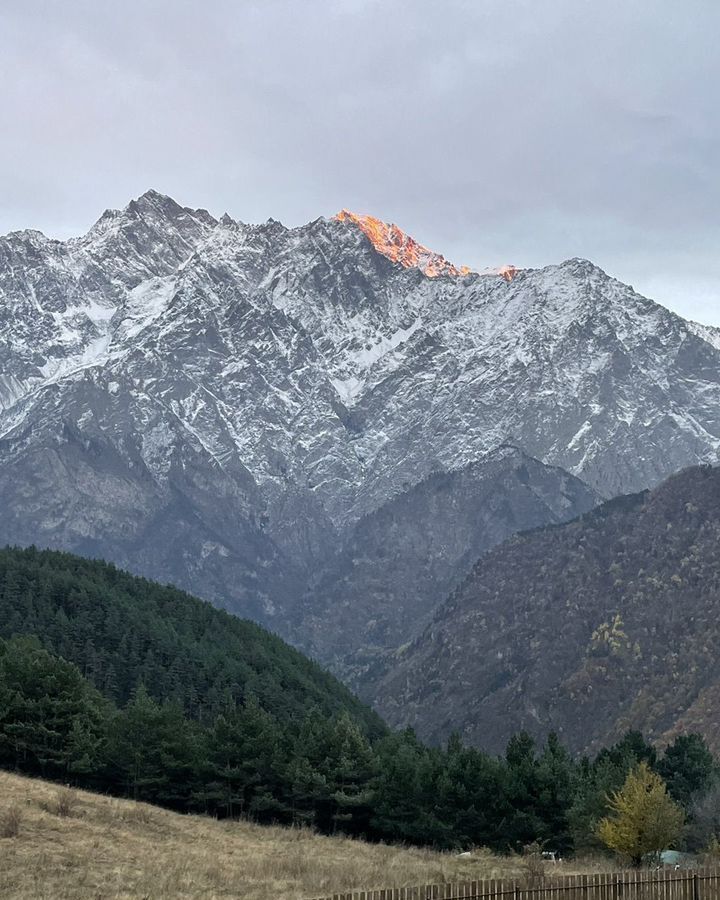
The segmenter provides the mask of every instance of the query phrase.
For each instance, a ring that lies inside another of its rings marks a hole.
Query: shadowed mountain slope
[[[516,536],[483,556],[465,581],[437,612],[421,637],[398,654],[393,667],[377,689],[377,708],[393,725],[413,725],[427,740],[440,741],[454,729],[474,744],[500,751],[511,734],[523,728],[539,736],[555,730],[575,750],[591,749],[610,742],[629,728],[639,729],[652,739],[663,741],[682,730],[703,732],[715,747],[720,747],[720,520],[720,469],[696,466],[672,477],[650,492],[617,498],[569,523]]]

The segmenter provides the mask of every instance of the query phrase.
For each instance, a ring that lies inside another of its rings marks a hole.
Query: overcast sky
[[[84,232],[105,208],[122,206],[151,186],[182,202],[251,222],[274,217],[292,226],[347,207],[392,221],[458,264],[540,266],[574,256],[586,256],[640,291],[694,319],[720,325],[720,2],[716,0],[262,0],[125,0],[121,2],[2,0],[0,13],[0,232],[32,226],[58,238]]]

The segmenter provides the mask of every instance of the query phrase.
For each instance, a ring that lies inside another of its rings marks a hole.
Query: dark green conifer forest
[[[574,759],[553,734],[539,747],[527,733],[514,736],[501,757],[467,746],[454,734],[443,748],[423,746],[412,732],[390,733],[379,718],[322,669],[261,628],[228,615],[177,590],[136,578],[100,562],[32,548],[0,550],[0,767],[160,804],[176,810],[202,812],[222,817],[245,816],[264,823],[304,823],[323,832],[443,848],[486,846],[500,851],[518,849],[535,842],[564,854],[596,847],[595,826],[607,810],[608,792],[619,789],[630,769],[643,759],[665,779],[671,795],[688,814],[687,847],[697,850],[709,843],[717,820],[707,808],[718,795],[718,766],[700,735],[681,735],[661,754],[634,731],[593,758]]]

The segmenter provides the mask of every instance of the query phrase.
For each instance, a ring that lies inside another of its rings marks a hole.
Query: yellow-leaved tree
[[[630,771],[621,790],[612,794],[608,801],[612,812],[598,823],[596,835],[607,847],[637,866],[648,856],[672,847],[680,838],[684,824],[684,813],[668,794],[663,780],[643,761]]]

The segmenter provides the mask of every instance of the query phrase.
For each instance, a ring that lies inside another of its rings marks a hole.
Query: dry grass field
[[[521,874],[520,862],[479,851],[469,857],[314,835],[310,830],[263,827],[241,822],[221,822],[206,817],[178,815],[155,807],[64,788],[0,771],[0,896],[5,900],[98,900],[182,898],[242,898],[246,900],[299,900],[344,890],[404,886]]]

